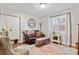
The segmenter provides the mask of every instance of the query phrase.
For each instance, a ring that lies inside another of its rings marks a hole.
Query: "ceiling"
[[[17,12],[20,12],[33,15],[34,16],[41,16],[39,17],[49,15],[53,13],[61,11],[66,10],[70,8],[72,8],[76,6],[79,6],[79,4],[77,3],[47,3],[47,7],[45,8],[41,8],[39,7],[39,3],[0,3],[0,7],[3,8],[10,10],[13,10]]]

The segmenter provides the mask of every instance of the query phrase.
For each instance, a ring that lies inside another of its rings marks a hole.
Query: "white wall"
[[[77,8],[74,8],[67,10],[63,12],[55,13],[57,14],[52,14],[52,15],[53,16],[61,14],[68,12],[71,12],[71,17],[72,29],[72,45],[75,46],[75,44],[78,40],[77,41],[78,37],[78,30],[79,18],[79,7],[75,7]],[[40,18],[42,23],[43,23],[42,26],[42,32],[46,34],[46,36],[49,36],[49,26],[48,22],[50,22],[48,20],[50,15],[48,16],[45,16]],[[68,44],[67,42],[68,46],[70,44],[69,40],[70,42],[70,33],[69,29],[70,31],[70,27],[68,24],[68,36],[67,34],[68,40],[67,38],[68,42],[67,40]],[[69,22],[67,23],[69,24]]]
[[[79,7],[75,8],[71,10],[70,9],[71,13],[72,25],[72,42],[74,46],[75,44],[78,40],[78,30],[79,18]]]
[[[41,21],[39,22],[42,23],[42,31],[41,29],[42,33],[43,33],[47,36],[49,36],[49,28],[48,17],[43,17],[45,18],[40,18]]]

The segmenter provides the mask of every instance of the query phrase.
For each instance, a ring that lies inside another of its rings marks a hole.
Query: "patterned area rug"
[[[29,52],[30,55],[63,55],[64,54],[63,51],[58,48],[57,49],[54,45],[53,47],[52,44],[46,44],[48,45],[44,45],[40,47],[33,46],[31,50]]]

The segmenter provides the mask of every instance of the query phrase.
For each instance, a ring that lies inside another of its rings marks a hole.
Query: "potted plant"
[[[10,29],[6,26],[1,30],[5,32],[6,36],[8,36],[9,32],[13,30],[11,29]]]

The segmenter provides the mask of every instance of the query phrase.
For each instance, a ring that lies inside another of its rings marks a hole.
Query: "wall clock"
[[[35,19],[31,18],[28,20],[28,25],[30,28],[34,28],[36,26],[36,22]]]

